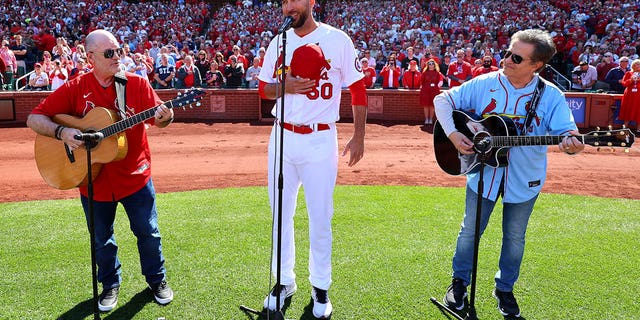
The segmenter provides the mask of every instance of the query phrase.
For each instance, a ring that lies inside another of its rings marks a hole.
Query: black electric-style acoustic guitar
[[[127,153],[127,143],[124,131],[154,116],[158,105],[127,118],[120,120],[116,111],[100,107],[94,108],[81,118],[64,114],[55,115],[52,120],[61,125],[78,129],[84,132],[99,132],[104,136],[92,150],[92,178],[96,177],[100,171],[102,164],[123,159]],[[88,180],[87,167],[86,148],[81,148],[71,151],[64,142],[44,135],[37,135],[35,142],[35,157],[37,168],[46,183],[55,188],[65,190],[86,184]],[[180,107],[184,108],[197,102],[204,97],[205,92],[199,89],[191,89],[173,99],[163,104],[169,108]]]
[[[462,175],[477,171],[483,156],[485,164],[494,168],[508,165],[507,154],[511,147],[516,147],[550,145],[558,145],[565,136],[518,136],[515,124],[510,118],[503,116],[491,115],[483,119],[476,115],[457,110],[453,110],[453,118],[456,129],[463,134],[473,142],[475,153],[467,155],[459,153],[453,144],[446,135],[440,123],[436,121],[433,134],[434,138],[434,149],[437,162],[441,169],[450,175]],[[606,131],[593,131],[586,134],[576,136],[582,143],[596,147],[632,147],[635,137],[629,129],[619,129]]]

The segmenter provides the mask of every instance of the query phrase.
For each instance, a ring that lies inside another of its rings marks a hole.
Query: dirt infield
[[[167,192],[229,187],[267,186],[267,148],[270,126],[244,123],[175,123],[164,129],[150,128],[148,133],[152,150],[154,183],[158,192]],[[347,185],[413,185],[436,186],[464,186],[464,177],[447,175],[437,167],[433,152],[432,134],[424,131],[417,125],[394,125],[368,124],[364,159],[353,168],[346,167],[347,157],[341,158],[339,171],[338,184]],[[549,174],[543,192],[640,199],[640,153],[635,145],[628,153],[597,150],[589,146],[581,155],[569,156],[550,146],[549,157]],[[29,128],[2,128],[0,132],[0,202],[71,198],[77,197],[77,189],[62,191],[50,187],[44,183],[36,168],[33,152],[34,133]],[[338,125],[340,148],[343,148],[352,131],[352,124],[342,123]]]

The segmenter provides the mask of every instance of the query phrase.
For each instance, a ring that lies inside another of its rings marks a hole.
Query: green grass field
[[[450,281],[451,258],[462,217],[463,189],[447,188],[367,186],[338,186],[335,195],[333,283],[329,293],[334,305],[334,319],[446,319],[429,300],[432,295],[440,301]],[[169,283],[175,291],[175,301],[164,307],[153,302],[140,271],[135,240],[128,228],[128,221],[121,207],[116,220],[116,233],[123,265],[123,281],[117,309],[101,315],[102,319],[250,319],[238,307],[244,305],[259,309],[269,289],[269,261],[271,220],[266,188],[238,188],[163,194],[158,195],[161,229]],[[532,216],[521,277],[514,290],[525,319],[640,319],[640,305],[637,293],[640,275],[640,201],[550,194],[541,194]],[[79,200],[0,203],[0,319],[93,319],[91,304],[92,293],[89,237]],[[500,245],[500,226],[501,206],[497,207],[481,243],[476,303],[479,319],[499,319],[491,293]],[[307,268],[308,246],[306,209],[301,198],[296,221],[298,289],[286,311],[286,319],[309,319],[310,288]]]

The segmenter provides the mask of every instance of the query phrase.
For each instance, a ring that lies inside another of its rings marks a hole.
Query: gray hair
[[[531,59],[535,61],[540,61],[546,64],[556,53],[556,48],[552,38],[548,32],[538,29],[528,29],[519,31],[512,35],[511,42],[518,41],[534,45],[534,51]]]

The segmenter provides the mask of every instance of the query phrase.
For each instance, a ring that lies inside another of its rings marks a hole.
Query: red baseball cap
[[[321,48],[317,44],[309,43],[295,49],[293,53],[290,65],[291,71],[291,75],[295,77],[306,78],[308,79],[319,80],[322,73],[323,69],[330,70],[331,66],[326,59]]]

